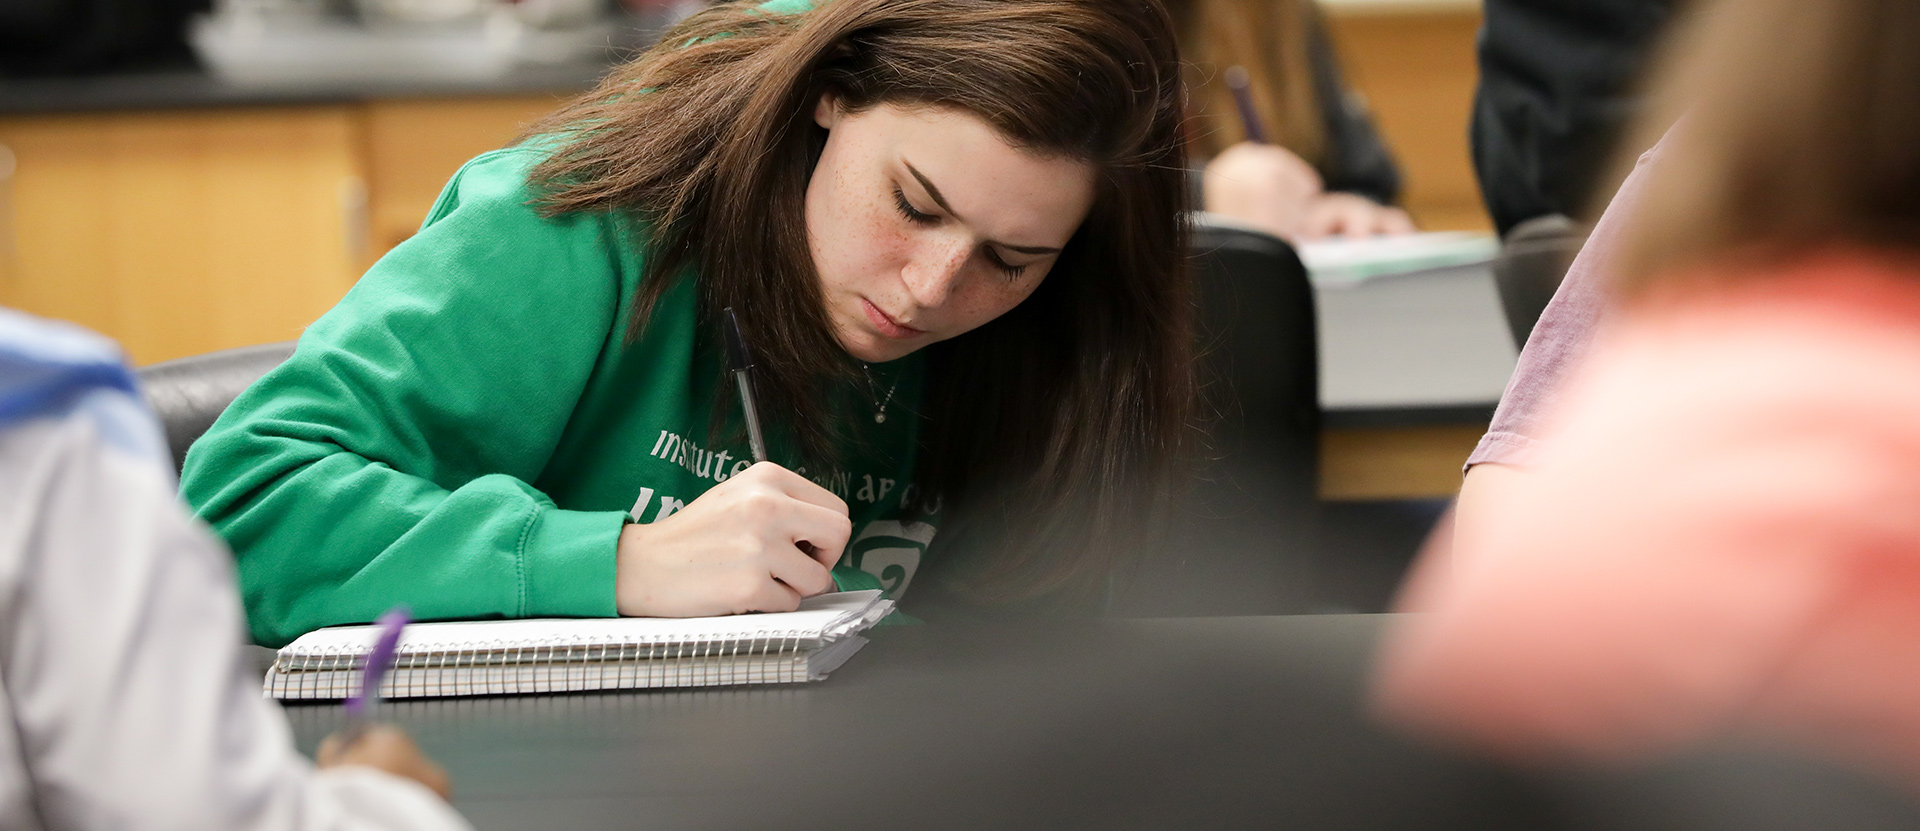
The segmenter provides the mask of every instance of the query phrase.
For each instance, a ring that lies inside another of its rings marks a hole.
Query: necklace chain
[[[884,423],[886,419],[886,409],[898,388],[900,379],[897,377],[887,391],[883,399],[878,392],[878,387],[868,365],[863,363],[862,368],[869,385],[869,391],[876,409],[874,419],[876,423]]]

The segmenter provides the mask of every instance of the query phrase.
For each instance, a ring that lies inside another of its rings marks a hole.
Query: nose
[[[956,237],[943,238],[925,245],[901,271],[901,278],[915,304],[921,308],[937,308],[945,304],[957,288],[965,265],[971,254],[972,240]]]

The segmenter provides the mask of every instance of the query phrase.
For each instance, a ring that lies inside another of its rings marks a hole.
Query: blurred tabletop
[[[1473,266],[1378,277],[1355,283],[1315,284],[1315,299],[1319,330],[1320,396],[1327,424],[1334,427],[1408,426],[1426,424],[1487,424],[1516,365],[1518,354],[1508,330],[1489,266]]]
[[[394,702],[384,715],[408,729],[454,776],[456,805],[480,828],[580,828],[1178,828],[1208,826],[1333,829],[1440,828],[1894,828],[1920,817],[1901,796],[1825,769],[1776,761],[1720,760],[1628,776],[1527,776],[1416,747],[1373,728],[1359,713],[1369,656],[1387,618],[1379,616],[1304,616],[896,626],[875,630],[872,642],[827,681],[811,685]],[[341,721],[336,705],[289,706],[298,743],[308,752]]]

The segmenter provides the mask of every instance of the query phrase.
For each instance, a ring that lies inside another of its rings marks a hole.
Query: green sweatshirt
[[[750,464],[736,405],[724,406],[731,423],[709,435],[716,397],[725,395],[721,352],[698,324],[693,281],[683,278],[666,292],[638,341],[626,344],[627,320],[647,252],[630,227],[604,212],[545,219],[530,208],[527,178],[541,151],[522,147],[482,154],[456,173],[417,235],[381,259],[338,305],[305,331],[292,358],[243,393],[188,454],[182,495],[233,547],[254,639],[274,647],[321,626],[371,621],[395,604],[406,604],[420,620],[615,615],[615,545],[624,523],[658,521]],[[918,355],[872,367],[872,379],[827,403],[860,434],[828,470],[798,470],[848,501],[855,522],[853,541],[834,573],[839,586],[904,592],[934,533],[933,518],[907,519],[924,368]],[[764,413],[774,460],[794,466],[774,413]],[[874,418],[889,390],[884,423]]]

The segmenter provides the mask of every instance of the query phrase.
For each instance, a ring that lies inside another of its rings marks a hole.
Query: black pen
[[[757,411],[751,376],[753,365],[733,309],[729,306],[724,309],[727,325],[729,369],[736,382],[748,434],[752,455],[755,462],[768,461],[768,455]]]

